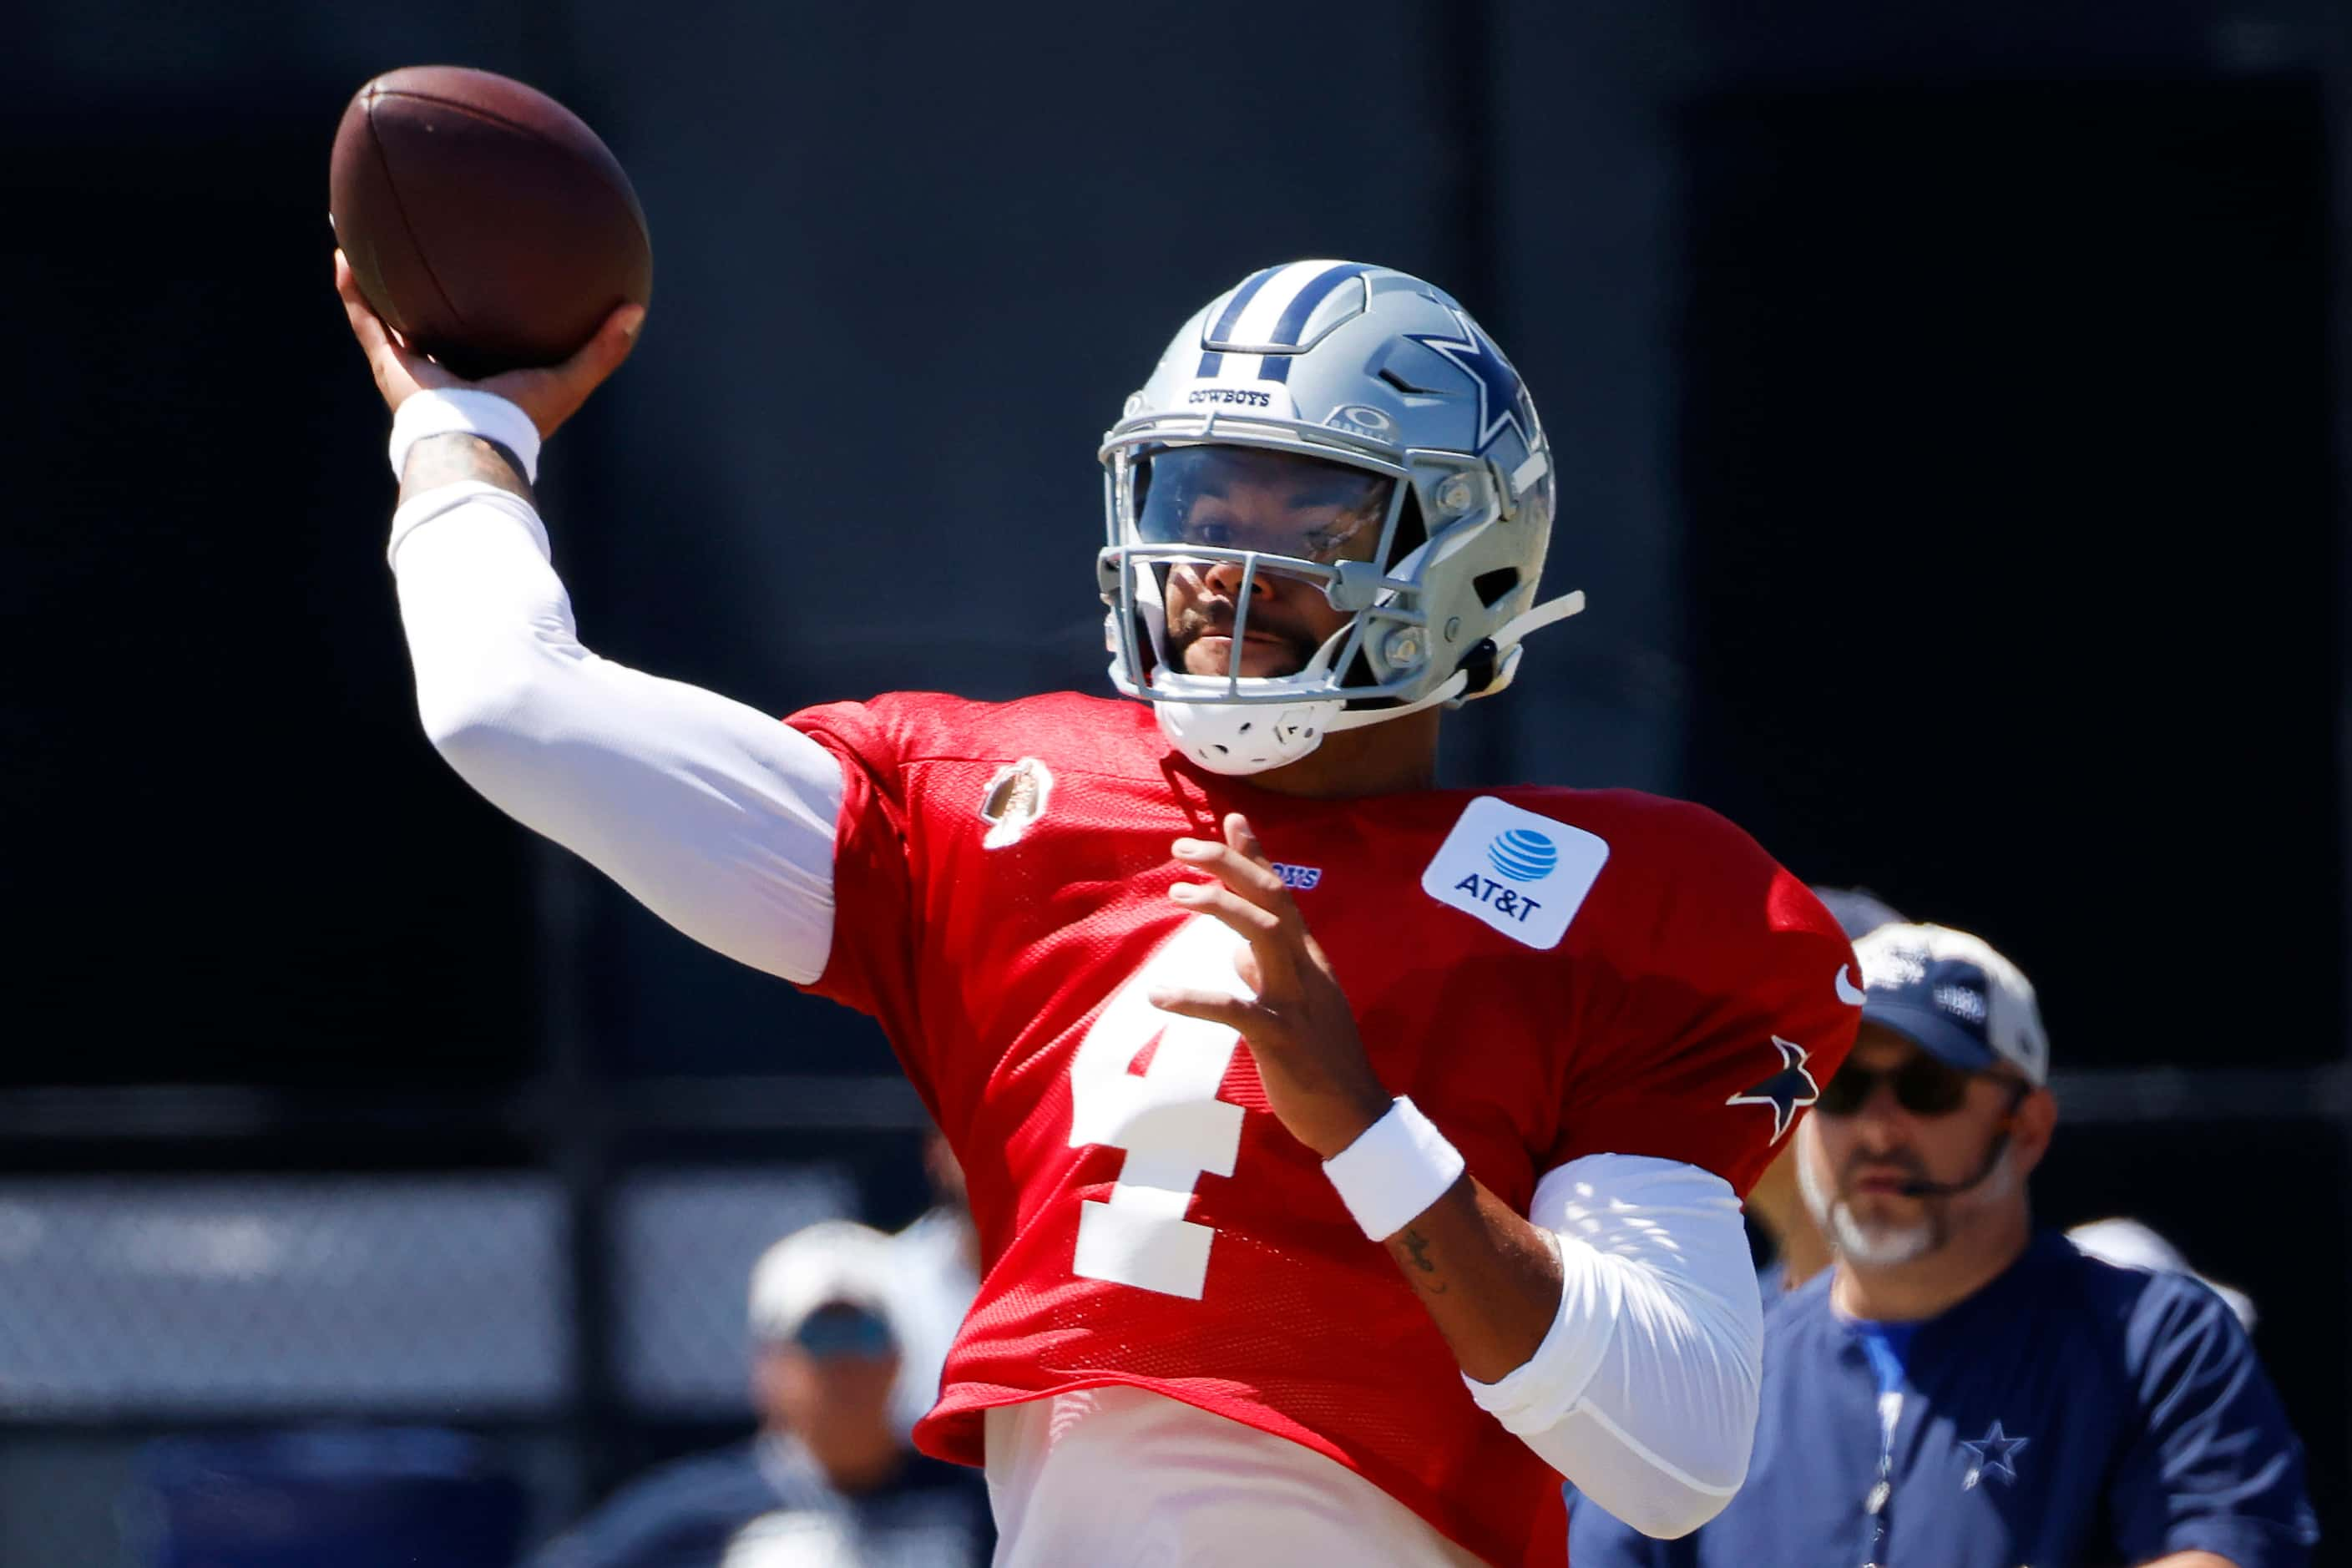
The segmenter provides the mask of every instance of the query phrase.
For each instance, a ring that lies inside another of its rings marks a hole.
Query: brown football
[[[646,219],[627,176],[604,143],[579,117],[535,89],[490,72],[446,66],[405,68],[381,75],[360,89],[342,116],[331,157],[331,218],[366,300],[406,342],[467,378],[561,361],[583,344],[617,304],[649,300],[652,268]]]

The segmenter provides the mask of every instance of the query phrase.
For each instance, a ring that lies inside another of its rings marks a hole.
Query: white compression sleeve
[[[1562,1261],[1564,1286],[1560,1311],[1530,1361],[1494,1384],[1468,1384],[1476,1401],[1601,1507],[1646,1534],[1665,1539],[1686,1534],[1719,1512],[1745,1478],[1758,1418],[1761,1351],[1761,1304],[1737,1196],[1722,1178],[1687,1163],[1650,1157],[1602,1153],[1578,1159],[1543,1176],[1528,1216],[1552,1235]]]
[[[760,711],[691,686],[647,676],[593,655],[577,639],[569,596],[551,565],[544,530],[526,501],[484,483],[439,488],[405,503],[395,516],[390,552],[417,687],[418,713],[435,747],[469,784],[512,817],[586,858],[670,924],[717,951],[788,980],[805,984],[822,973],[832,944],[834,830],[844,787],[839,762],[817,742]]]

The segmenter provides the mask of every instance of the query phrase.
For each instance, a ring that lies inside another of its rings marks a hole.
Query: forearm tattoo
[[[1391,1241],[1391,1249],[1401,1249],[1403,1255],[1401,1260],[1406,1264],[1417,1287],[1430,1294],[1445,1294],[1450,1287],[1439,1276],[1438,1266],[1429,1255],[1431,1241],[1409,1226]]]
[[[535,505],[535,497],[520,463],[505,447],[475,435],[449,433],[425,437],[411,448],[401,481],[399,498],[401,503],[444,485],[465,480],[479,480],[497,486]]]

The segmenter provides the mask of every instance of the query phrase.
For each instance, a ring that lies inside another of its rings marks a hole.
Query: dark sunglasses
[[[1819,1092],[1813,1110],[1823,1116],[1844,1117],[1856,1113],[1872,1098],[1882,1079],[1889,1082],[1898,1106],[1916,1117],[1940,1117],[1957,1110],[1964,1101],[1970,1075],[1923,1052],[1910,1056],[1893,1069],[1874,1070],[1852,1064],[1844,1065]]]
[[[824,1306],[811,1313],[790,1338],[814,1358],[824,1359],[845,1356],[877,1358],[892,1353],[897,1347],[889,1324],[875,1314],[845,1303]]]

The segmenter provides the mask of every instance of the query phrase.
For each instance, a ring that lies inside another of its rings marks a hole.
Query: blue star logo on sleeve
[[[1483,331],[1458,310],[1452,312],[1462,331],[1458,340],[1433,334],[1404,334],[1446,359],[1474,380],[1478,395],[1477,435],[1474,448],[1481,452],[1507,427],[1516,429],[1525,446],[1534,447],[1534,432],[1521,420],[1520,405],[1523,384],[1514,369]]]
[[[2014,1483],[2018,1477],[2011,1460],[2031,1442],[2029,1437],[2006,1436],[2001,1422],[1994,1420],[1984,1436],[1976,1440],[1960,1440],[1957,1446],[1971,1454],[1972,1462],[1962,1482],[1962,1490],[1973,1489],[1986,1478],[1997,1478]]]
[[[1726,1106],[1758,1105],[1771,1106],[1775,1118],[1772,1142],[1776,1143],[1784,1136],[1799,1109],[1811,1107],[1818,1099],[1820,1086],[1806,1066],[1810,1053],[1801,1046],[1774,1035],[1770,1043],[1778,1049],[1782,1062],[1780,1070],[1749,1089],[1727,1099]]]

